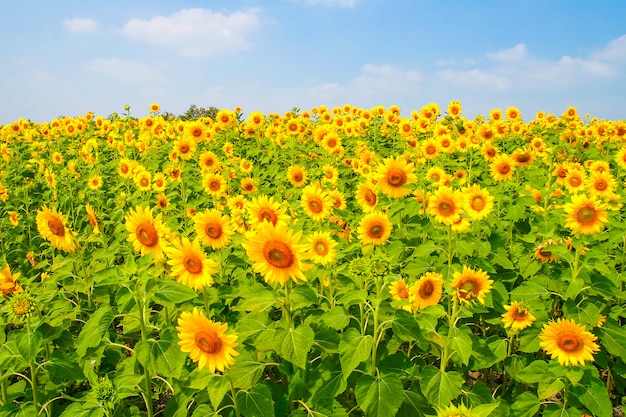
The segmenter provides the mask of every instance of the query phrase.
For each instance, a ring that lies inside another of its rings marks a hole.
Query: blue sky
[[[145,117],[150,103],[160,103],[162,110],[181,115],[191,104],[231,109],[241,105],[245,114],[254,110],[282,113],[294,107],[309,109],[318,105],[337,106],[347,103],[362,107],[399,105],[404,115],[433,101],[445,109],[451,100],[461,100],[465,116],[486,115],[493,108],[519,107],[525,120],[531,120],[539,110],[559,115],[571,104],[582,114],[613,120],[626,120],[626,1],[620,0],[593,2],[550,0],[499,1],[405,0],[374,0],[178,1],[152,0],[95,2],[81,0],[0,2],[0,17],[0,125],[22,118],[45,122],[61,115],[76,116],[90,111],[103,116],[122,111],[128,103],[134,116]]]

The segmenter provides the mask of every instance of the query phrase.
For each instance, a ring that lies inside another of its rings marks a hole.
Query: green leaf
[[[397,310],[395,317],[392,323],[392,329],[394,333],[400,340],[405,341],[414,341],[420,339],[422,336],[420,331],[419,326],[414,316],[403,310]]]
[[[163,376],[176,378],[179,376],[186,359],[186,354],[181,351],[177,343],[178,339],[176,331],[172,328],[167,328],[158,340],[141,341],[136,344],[135,351],[138,361],[145,367],[154,371],[158,374]]]
[[[572,394],[596,417],[610,417],[613,415],[612,408],[612,404],[609,398],[608,392],[602,381],[593,373],[597,371],[593,370],[586,370],[584,376],[581,380],[581,383],[574,385],[571,390]]]
[[[542,297],[546,296],[550,294],[548,290],[542,286],[532,281],[524,281],[523,283],[511,291],[511,296],[509,297],[513,300],[526,301],[530,301]]]
[[[588,326],[594,326],[598,323],[600,311],[596,305],[590,303],[582,304],[582,305],[575,303],[571,300],[567,300],[564,304],[563,308],[564,316],[569,319],[573,319],[576,323]]]
[[[82,369],[75,360],[72,359],[68,354],[61,350],[54,350],[50,356],[49,360],[45,362],[45,366],[52,381],[59,383],[65,381],[75,381],[84,380],[85,376]]]
[[[345,308],[341,306],[335,306],[321,317],[321,321],[327,326],[335,330],[340,330],[346,327],[350,322],[350,317],[347,313]]]
[[[560,378],[556,378],[550,374],[543,377],[539,382],[537,390],[538,399],[543,400],[549,398],[555,395],[561,391],[565,386],[563,382]]]
[[[335,362],[330,356],[328,359],[323,361],[320,367],[318,376],[320,378],[315,379],[311,387],[309,388],[312,394],[311,402],[316,405],[325,399],[332,399],[345,390],[347,385],[346,381],[341,370],[336,368]]]
[[[384,376],[375,378],[368,375],[361,376],[357,381],[355,391],[357,403],[364,412],[366,416],[376,417],[380,416],[383,417],[394,416],[400,407],[403,401],[403,389],[401,380],[397,375],[389,374]]]
[[[206,387],[212,405],[214,409],[218,409],[225,395],[230,389],[230,383],[227,376],[216,374],[212,374],[210,378],[207,380]]]
[[[532,384],[541,381],[548,372],[548,365],[545,361],[537,360],[530,363],[530,364],[516,373],[515,379],[526,384]]]
[[[330,329],[324,329],[315,332],[314,344],[321,348],[327,353],[336,354],[334,353],[339,353],[339,348],[340,336],[337,332]]]
[[[275,298],[272,292],[267,290],[263,290],[258,292],[252,293],[247,293],[244,299],[234,308],[236,311],[258,313],[265,311],[269,309],[273,306],[275,302]]]
[[[571,281],[567,288],[563,297],[566,301],[567,300],[574,298],[585,286],[583,279],[579,278]]]
[[[607,320],[603,327],[595,329],[600,339],[600,343],[606,348],[607,352],[618,357],[625,358],[626,356],[626,347],[624,343],[626,339],[626,327],[619,326],[615,320],[611,319],[607,319]]]
[[[350,291],[340,297],[337,301],[337,303],[346,307],[353,305],[359,304],[363,304],[366,302],[368,293],[365,289],[361,289],[363,290],[358,290]]]
[[[541,331],[540,329],[529,328],[521,332],[519,350],[525,353],[532,353],[536,352],[540,349],[540,345],[541,341],[539,338]]]
[[[10,372],[18,372],[27,367],[28,365],[24,360],[22,356],[19,352],[17,348],[16,344],[14,340],[10,340],[0,345],[0,376]]]
[[[466,332],[461,329],[456,329],[455,327],[453,335],[449,340],[450,347],[459,357],[462,364],[468,365],[472,354],[472,340],[470,335]],[[466,326],[467,332],[471,331]]]
[[[426,257],[431,255],[431,253],[438,249],[438,246],[431,240],[426,240],[426,241],[417,247],[413,250],[412,257],[419,258],[421,258]]]
[[[463,378],[458,372],[454,371],[448,372],[440,370],[432,365],[427,365],[422,371],[422,379],[420,382],[420,387],[422,392],[431,404],[438,407],[445,407],[462,392]]]
[[[306,369],[307,357],[308,353],[313,345],[315,335],[312,329],[307,325],[302,325],[295,329],[288,329],[281,345],[281,353],[284,358],[296,366],[302,369]]]
[[[403,390],[403,402],[398,411],[395,417],[410,417],[423,416],[427,414],[431,414],[432,408],[427,405],[426,399],[422,396],[412,391]]]
[[[88,349],[99,346],[113,321],[114,317],[111,307],[108,305],[102,305],[89,319],[85,324],[78,337],[76,343],[76,351],[79,357],[84,357]]]
[[[292,304],[292,309],[296,310],[299,309],[309,307],[319,303],[318,295],[316,293],[309,284],[303,284],[295,287],[291,292],[290,297]]]
[[[270,389],[265,384],[258,384],[250,391],[240,390],[237,394],[237,403],[240,408],[243,415],[247,417],[274,417],[274,406]]]
[[[567,406],[567,407],[561,404],[550,404],[543,410],[542,417],[581,417],[582,415],[581,411],[574,407]]]
[[[260,362],[252,359],[252,356],[248,353],[244,351],[237,359],[234,365],[227,371],[231,378],[235,388],[239,388],[245,390],[252,388],[256,384],[257,384],[265,368],[265,363]]]
[[[540,408],[541,404],[538,398],[531,392],[527,391],[516,397],[511,407],[511,417],[532,417],[536,415]]]
[[[340,362],[343,373],[345,379],[347,379],[355,368],[362,362],[370,359],[373,343],[371,335],[362,336],[355,328],[350,328],[343,334],[339,344]]]
[[[97,404],[89,403],[74,402],[67,407],[59,417],[100,417],[104,416],[104,409]],[[22,415],[25,417],[30,415],[25,413],[23,414],[17,414],[16,417]],[[31,415],[36,417],[37,413],[35,413]]]
[[[17,350],[22,358],[26,363],[32,363],[35,359],[41,348],[43,337],[39,331],[28,333],[18,333],[15,338]]]
[[[491,415],[493,411],[499,407],[500,403],[500,401],[493,403],[482,404],[472,407],[471,412],[472,416],[475,417],[487,417]]]
[[[193,299],[197,297],[198,295],[196,291],[189,287],[172,279],[161,279],[157,281],[157,286],[153,289],[154,293],[152,295],[154,301],[159,304],[166,306],[174,306]]]
[[[501,266],[505,269],[512,270],[516,269],[515,268],[514,264],[509,260],[509,256],[506,251],[502,248],[498,248],[496,252],[493,256],[493,263]]]

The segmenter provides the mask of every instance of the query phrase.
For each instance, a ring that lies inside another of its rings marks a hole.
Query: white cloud
[[[261,26],[260,9],[248,9],[227,14],[212,11],[208,9],[195,8],[181,10],[169,16],[156,16],[148,20],[144,20],[136,18],[127,22],[122,32],[130,38],[160,46],[175,48],[184,56],[202,58],[209,58],[242,50],[249,49],[252,45],[251,39]]]
[[[609,62],[613,62],[622,64],[626,64],[626,35],[622,35],[622,36],[618,38],[613,40],[605,47],[590,56],[593,59]]]
[[[528,58],[528,50],[524,44],[518,44],[513,47],[493,53],[488,53],[487,55],[490,59],[494,61],[509,62],[519,61]]]
[[[163,82],[165,78],[158,69],[151,65],[137,61],[126,60],[115,58],[109,59],[99,59],[82,64],[85,68],[94,72],[102,74],[121,81],[129,83],[144,84],[158,83]]]
[[[475,89],[475,87],[482,89],[507,90],[511,85],[511,81],[505,77],[486,71],[477,69],[465,70],[458,70],[448,69],[439,71],[436,73],[436,77],[445,83],[453,84],[462,88]]]
[[[71,19],[65,19],[63,22],[64,27],[71,32],[76,33],[88,33],[97,31],[98,26],[97,22],[92,19],[88,18],[73,18]]]

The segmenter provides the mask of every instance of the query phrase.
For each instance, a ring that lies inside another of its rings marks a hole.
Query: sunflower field
[[[404,115],[397,106],[316,108],[273,114],[222,109],[215,117],[184,121],[160,113],[160,106],[153,103],[143,117],[133,116],[128,105],[121,115],[62,117],[41,124],[22,119],[0,127],[0,416],[229,416],[244,417],[437,416],[620,416],[626,403],[626,214],[623,207],[626,175],[626,122],[581,116],[572,106],[561,115],[539,113],[526,122],[517,108],[495,109],[486,117],[466,118],[457,100],[442,111],[434,102]]]

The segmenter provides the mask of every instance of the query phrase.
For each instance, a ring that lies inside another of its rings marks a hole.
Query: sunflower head
[[[427,272],[410,287],[409,294],[409,301],[412,308],[415,311],[425,308],[429,306],[438,304],[442,295],[443,281],[443,277],[441,274],[433,272]]]
[[[484,305],[486,294],[492,289],[493,280],[490,280],[488,274],[480,269],[474,270],[471,269],[464,265],[462,272],[454,272],[452,286],[455,292],[453,297],[466,304],[470,303],[475,299]]]
[[[555,320],[545,324],[539,337],[541,341],[540,345],[552,358],[556,358],[561,365],[584,365],[586,361],[594,361],[593,354],[600,350],[599,344],[595,343],[597,337],[584,329],[586,328],[573,320],[569,320],[562,318]]]
[[[505,305],[504,307],[506,311],[501,317],[505,328],[510,328],[511,331],[519,331],[531,326],[536,319],[527,308],[518,302],[516,301],[509,305]]]

